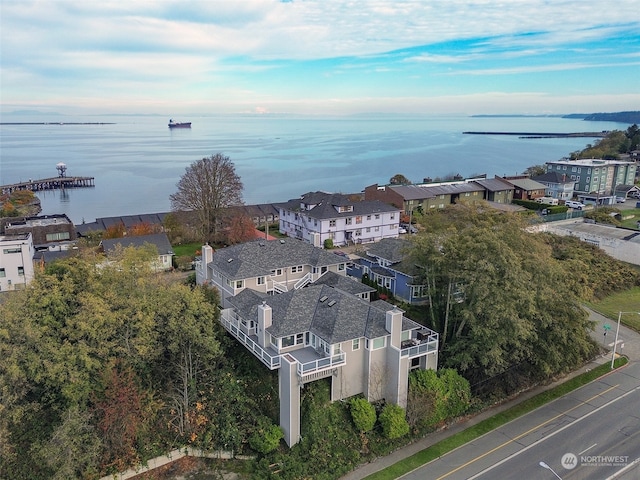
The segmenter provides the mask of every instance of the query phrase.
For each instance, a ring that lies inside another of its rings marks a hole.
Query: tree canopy
[[[222,208],[241,205],[243,185],[235,170],[235,166],[227,156],[218,153],[194,162],[189,166],[177,184],[178,191],[170,196],[171,206],[174,211],[188,210],[197,211],[203,228],[203,240],[208,240],[218,232]]]
[[[552,374],[572,368],[591,354],[594,346],[589,336],[591,325],[584,310],[580,307],[578,294],[571,288],[570,275],[560,263],[554,259],[552,249],[541,236],[527,232],[525,219],[513,214],[497,212],[481,204],[461,205],[425,214],[424,221],[430,226],[426,233],[417,237],[413,251],[414,262],[422,269],[422,282],[428,286],[430,305],[426,307],[431,326],[441,334],[443,366],[454,368],[465,376],[476,390],[489,385],[515,388],[523,378],[545,378]]]

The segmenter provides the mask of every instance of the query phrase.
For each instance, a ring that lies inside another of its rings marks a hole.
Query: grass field
[[[196,242],[192,243],[172,246],[175,255],[179,257],[180,256],[188,256],[195,257],[196,251],[200,251],[202,247],[201,242]]]
[[[587,304],[591,309],[596,311],[609,318],[613,321],[617,321],[619,312],[640,312],[640,287],[634,287],[632,289],[609,296],[600,301]],[[629,313],[624,313],[621,317],[621,323],[634,330],[640,332],[640,315]]]

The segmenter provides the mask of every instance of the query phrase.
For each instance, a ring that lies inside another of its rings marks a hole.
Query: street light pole
[[[611,369],[615,368],[614,367],[614,363],[617,344],[622,314],[631,313],[635,313],[640,314],[640,312],[624,312],[620,311],[618,317],[616,332],[616,333],[613,345],[612,354],[611,365]]]
[[[540,461],[539,464],[542,467],[551,471],[558,479],[562,480],[562,478],[547,464],[543,461]]]

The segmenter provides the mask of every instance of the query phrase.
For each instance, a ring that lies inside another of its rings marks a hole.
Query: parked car
[[[413,225],[405,223],[402,223],[399,225],[400,229],[404,229],[405,230],[404,234],[405,233],[409,232],[413,234],[417,233],[417,228]]]
[[[407,232],[407,230],[403,227],[399,227],[398,232],[400,234],[406,234]]]
[[[566,206],[577,210],[581,210],[586,207],[586,205],[577,201],[567,200],[565,203]]]
[[[627,198],[621,197],[616,197],[616,202],[619,203],[625,203],[626,199]]]

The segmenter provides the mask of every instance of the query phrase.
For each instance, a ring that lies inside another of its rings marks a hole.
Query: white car
[[[407,232],[407,230],[405,228],[401,227],[399,227],[398,232],[400,234],[406,234]]]
[[[586,205],[576,201],[567,200],[565,203],[565,204],[567,207],[579,210],[582,210]]]
[[[625,203],[626,199],[627,198],[621,197],[616,197],[616,202],[619,203]]]

